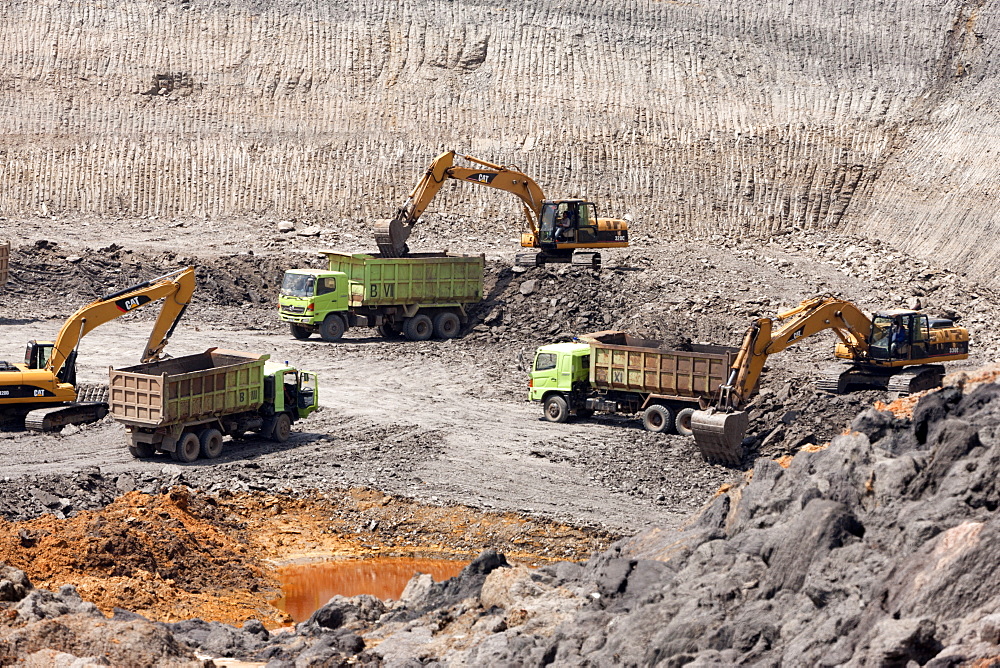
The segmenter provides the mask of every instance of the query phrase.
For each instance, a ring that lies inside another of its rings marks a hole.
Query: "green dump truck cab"
[[[725,380],[736,355],[736,348],[691,344],[684,350],[660,348],[661,341],[639,338],[616,330],[583,335],[576,342],[545,345],[537,349],[530,372],[529,400],[542,402],[544,418],[552,422],[566,422],[570,417],[589,418],[596,412],[640,414],[645,428],[650,431],[691,435],[690,416],[702,403],[711,400]]]
[[[251,431],[280,443],[290,438],[292,424],[316,411],[319,405],[319,386],[316,374],[287,365],[269,361],[269,356],[210,348],[204,353],[173,358],[117,370],[110,368],[109,391],[109,412],[115,420],[125,425],[130,440],[129,449],[135,458],[151,458],[157,451],[168,453],[177,461],[190,462],[202,457],[213,459],[221,455],[226,435],[238,438]]]
[[[466,308],[482,299],[484,255],[450,255],[439,253],[412,254],[404,258],[385,258],[362,254],[350,254],[327,251],[328,269],[294,269],[286,271],[279,294],[279,313],[282,321],[289,323],[291,334],[298,339],[306,339],[317,332],[324,341],[338,341],[350,327],[374,327],[384,338],[402,335],[411,340],[425,340],[434,337],[445,339],[457,337],[467,319]]]

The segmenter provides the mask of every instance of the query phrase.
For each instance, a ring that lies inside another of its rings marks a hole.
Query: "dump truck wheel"
[[[180,462],[189,463],[194,461],[198,458],[201,448],[200,441],[197,434],[188,432],[177,442],[175,449],[172,454],[173,459]]]
[[[458,337],[461,327],[461,322],[459,318],[455,313],[449,312],[443,312],[436,315],[433,321],[433,328],[435,336],[442,339],[452,339]]]
[[[128,447],[130,454],[137,459],[144,459],[152,457],[155,453],[155,447],[149,443],[134,443]]]
[[[294,323],[290,323],[289,327],[292,335],[295,339],[301,340],[305,340],[311,337],[311,333],[308,329],[304,327]]]
[[[674,421],[675,430],[677,434],[684,436],[691,436],[693,432],[691,424],[691,417],[696,409],[689,407],[679,410]]]
[[[203,431],[199,434],[200,452],[205,458],[212,459],[219,457],[223,448],[223,434],[217,429],[211,428]]]
[[[343,319],[337,314],[331,312],[319,326],[319,332],[321,337],[324,341],[333,342],[339,341],[346,330],[346,326]]]
[[[673,428],[674,422],[674,417],[673,413],[669,407],[657,404],[648,407],[644,412],[642,418],[644,428],[649,431],[655,433],[667,433]]]
[[[544,405],[544,415],[546,420],[556,423],[565,423],[569,417],[569,409],[566,401],[562,396],[556,395],[552,395],[545,400]]]
[[[425,314],[418,314],[406,320],[403,327],[403,332],[407,339],[414,341],[421,341],[428,340],[433,335],[433,324],[430,318]]]
[[[273,418],[273,426],[270,432],[269,438],[274,441],[281,443],[285,442],[290,438],[291,432],[291,420],[287,414],[281,413]]]

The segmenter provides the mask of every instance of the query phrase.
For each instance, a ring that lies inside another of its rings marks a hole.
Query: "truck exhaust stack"
[[[728,412],[719,412],[714,409],[703,411],[695,411],[691,417],[691,426],[694,438],[705,461],[736,467],[741,467],[744,453],[742,443],[749,425],[748,414],[744,411]]]

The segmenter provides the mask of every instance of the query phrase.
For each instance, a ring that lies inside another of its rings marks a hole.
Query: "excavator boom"
[[[54,343],[30,342],[25,364],[0,362],[0,422],[24,418],[25,428],[49,432],[65,425],[93,422],[107,413],[106,388],[89,388],[86,393],[76,386],[75,369],[77,348],[82,337],[98,326],[160,299],[164,301],[141,358],[144,363],[159,359],[169,338],[191,299],[195,286],[195,268],[188,267],[105,296],[81,308],[64,323]],[[85,397],[90,389],[101,390]]]
[[[375,226],[375,237],[380,253],[386,257],[402,257],[408,252],[407,241],[414,225],[440,190],[445,180],[452,179],[470,182],[510,192],[521,199],[529,227],[535,234],[544,196],[542,189],[528,176],[514,169],[492,163],[467,155],[460,155],[465,159],[483,168],[473,168],[454,165],[456,151],[449,151],[436,157],[421,179],[409,194],[407,200],[391,220],[379,221]]]
[[[141,362],[146,363],[159,359],[168,340],[191,299],[195,286],[194,267],[188,267],[104,296],[81,308],[64,323],[58,335],[46,368],[53,374],[57,374],[85,335],[99,326],[161,298],[164,302],[148,340]]]

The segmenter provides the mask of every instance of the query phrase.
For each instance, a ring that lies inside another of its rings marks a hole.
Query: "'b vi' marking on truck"
[[[394,284],[381,285],[381,291],[379,284],[374,283],[370,285],[370,290],[371,298],[390,298],[394,297]]]

